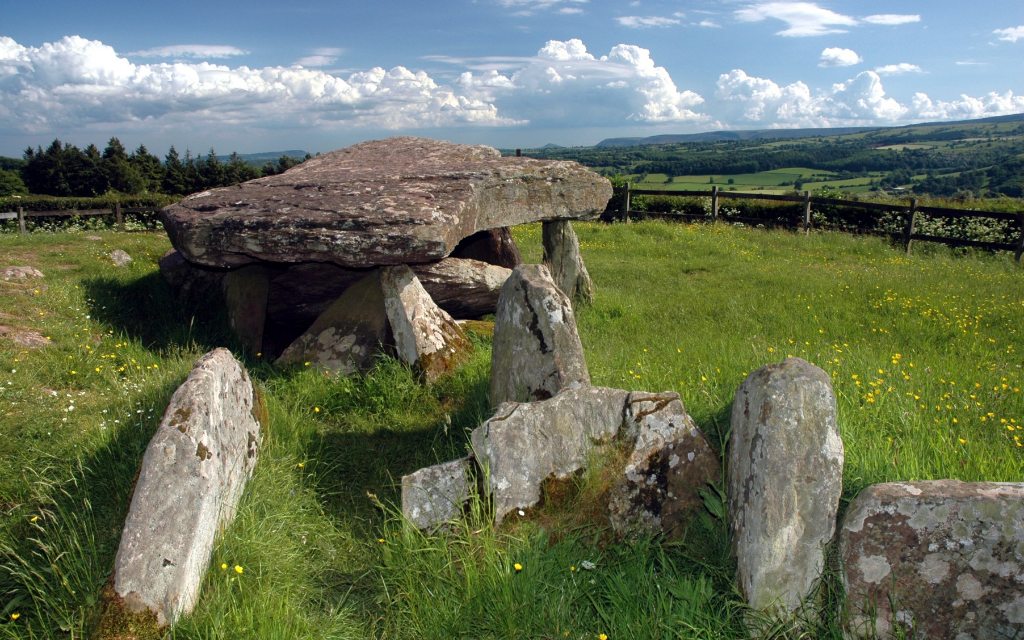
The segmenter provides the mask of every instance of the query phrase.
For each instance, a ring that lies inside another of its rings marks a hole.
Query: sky
[[[887,125],[975,118],[1024,112],[1024,3],[1020,0],[767,0],[448,0],[285,0],[140,2],[115,0],[7,1],[0,17],[0,155],[19,157],[27,146],[46,146],[55,138],[81,147],[117,136],[130,150],[142,144],[161,157],[171,145],[200,154],[300,149],[315,153],[392,135],[419,135],[504,148],[595,144],[604,138],[722,130]]]

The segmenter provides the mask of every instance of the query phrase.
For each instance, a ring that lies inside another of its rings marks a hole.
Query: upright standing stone
[[[965,483],[953,480],[877,484],[861,491],[845,515],[840,537],[849,636],[857,638],[894,637],[992,640],[1024,637],[1024,483]]]
[[[159,626],[173,624],[179,617],[191,611],[197,599],[203,574],[207,570],[215,538],[232,520],[245,485],[254,468],[261,439],[255,393],[246,371],[227,349],[217,349],[202,357],[171,399],[160,424],[145,453],[115,560],[114,589],[130,612],[154,612]]]
[[[501,289],[496,314],[493,344],[490,394],[492,406],[508,401],[529,401],[550,398],[566,387],[574,385],[590,385],[590,380],[572,306],[568,298],[555,284],[545,265],[524,265],[515,268]]]
[[[579,242],[569,220],[556,220],[542,223],[543,262],[549,269],[553,279],[560,289],[571,299],[589,302],[593,300],[593,284],[580,253]]]
[[[270,277],[267,269],[260,265],[249,265],[226,273],[222,282],[223,291],[230,325],[244,347],[251,353],[262,353]]]
[[[376,270],[349,288],[321,314],[309,329],[288,346],[276,361],[277,365],[291,365],[309,362],[320,369],[346,375],[370,369],[381,346],[388,350],[393,341],[384,301],[380,270]]]
[[[470,346],[468,338],[450,315],[438,307],[426,292],[409,266],[401,265],[382,269],[381,281],[386,311],[394,338],[396,351],[400,359],[410,365],[428,382],[432,382],[452,370],[467,358]]]
[[[823,550],[833,536],[841,488],[844,453],[836,422],[836,400],[827,373],[800,358],[789,358],[780,364],[766,366],[752,373],[739,388],[732,407],[729,464],[729,511],[737,560],[737,579],[748,604],[757,609],[776,608],[791,611],[797,608],[819,578],[824,565]]]

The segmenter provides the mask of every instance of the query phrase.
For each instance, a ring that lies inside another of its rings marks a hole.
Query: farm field
[[[233,523],[214,551],[197,610],[176,627],[173,638],[600,638],[743,638],[746,613],[734,592],[727,526],[711,496],[682,541],[641,540],[626,544],[612,540],[594,502],[603,481],[600,465],[531,517],[494,529],[482,500],[448,533],[426,536],[405,526],[397,514],[400,475],[465,453],[468,431],[488,417],[489,335],[474,333],[475,356],[458,373],[432,386],[422,387],[405,367],[385,358],[368,375],[337,379],[304,367],[281,371],[253,355],[241,356],[265,398],[270,417],[259,464]],[[793,354],[822,367],[832,377],[845,447],[844,504],[872,482],[916,479],[1019,481],[1024,474],[1024,273],[1009,255],[961,254],[920,243],[911,257],[878,239],[827,233],[799,234],[651,221],[617,225],[575,224],[596,291],[594,304],[579,309],[577,318],[594,385],[677,393],[718,452],[725,450],[732,395],[749,372]],[[237,347],[213,310],[176,303],[157,272],[156,262],[170,246],[164,233],[87,232],[0,234],[1,267],[30,264],[46,274],[40,281],[0,283],[0,324],[48,336],[50,345],[33,350],[0,340],[0,638],[128,637],[130,622],[101,612],[100,593],[109,576],[138,463],[171,394],[199,356],[215,346]],[[842,637],[833,607],[842,598],[832,573],[818,595],[821,604],[799,622],[809,637]],[[527,261],[541,260],[539,224],[513,230]],[[107,255],[118,247],[135,258],[129,266],[115,269]]]
[[[652,174],[624,176],[634,188],[641,189],[676,190],[711,190],[712,186],[716,186],[721,190],[748,192],[762,192],[776,194],[794,192],[797,182],[801,183],[800,190],[816,190],[824,188],[833,188],[845,193],[860,193],[869,191],[872,184],[885,174],[876,172],[864,177],[842,179],[834,179],[835,172],[795,167],[752,173],[730,175],[716,174],[677,176],[656,173]]]

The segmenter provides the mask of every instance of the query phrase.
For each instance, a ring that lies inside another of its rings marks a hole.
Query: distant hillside
[[[245,154],[238,154],[240,159],[249,164],[256,166],[261,167],[268,162],[276,162],[280,157],[284,156],[295,159],[300,160],[304,159],[308,154],[305,150],[286,150],[284,151],[273,151]],[[219,155],[218,159],[224,163],[231,157],[227,155]]]
[[[913,130],[921,128],[952,127],[967,125],[1020,122],[1024,121],[1024,113],[970,120],[939,122],[931,122],[895,127],[847,127],[825,128],[744,130],[715,131],[692,134],[668,134],[646,137],[609,138],[601,141],[594,146],[599,148],[688,143],[734,141],[748,141],[772,139],[794,139],[831,136],[873,132],[894,133],[903,130]]]
[[[848,127],[842,128],[781,129],[716,131],[691,134],[668,134],[646,137],[609,138],[599,142],[595,146],[601,148],[700,142],[739,141],[774,139],[793,139],[850,134],[877,130],[879,127]]]

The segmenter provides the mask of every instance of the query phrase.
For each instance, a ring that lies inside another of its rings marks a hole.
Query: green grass
[[[548,505],[537,521],[489,527],[483,500],[450,533],[427,536],[411,530],[395,515],[400,475],[464,453],[468,431],[487,418],[488,340],[476,337],[474,357],[460,372],[434,386],[422,387],[405,367],[384,358],[369,375],[338,379],[304,368],[281,372],[254,358],[245,362],[266,399],[270,417],[260,461],[234,523],[215,548],[199,605],[175,630],[174,638],[564,638],[741,638],[748,615],[734,593],[725,522],[703,511],[681,542],[610,543],[607,532],[572,515],[586,509],[599,473],[577,478],[564,503]],[[921,244],[910,257],[877,239],[649,222],[615,225],[577,224],[581,247],[597,288],[595,302],[577,315],[594,384],[633,389],[678,391],[695,420],[721,452],[727,438],[731,397],[748,372],[789,355],[801,356],[832,375],[846,452],[844,501],[876,481],[940,478],[1018,482],[1024,472],[1024,329],[1024,272],[1008,257],[955,253]],[[54,343],[34,351],[0,342],[0,638],[80,638],[95,629],[138,462],[168,399],[198,356],[216,345],[235,346],[216,313],[177,304],[157,274],[156,261],[169,246],[163,234],[100,232],[96,241],[81,233],[0,235],[1,266],[31,264],[47,274],[40,284],[0,283],[0,324],[40,330]],[[801,621],[809,637],[840,637],[829,605]],[[540,228],[535,225],[515,230],[526,260],[540,260]],[[105,256],[120,247],[136,258],[128,268],[116,269]],[[834,603],[833,579],[819,597]]]
[[[648,174],[643,182],[635,181],[640,176],[631,176],[634,188],[645,189],[674,190],[710,190],[713,185],[723,189],[745,192],[762,191],[769,193],[782,193],[793,191],[795,181],[803,181],[803,189],[813,190],[828,187],[852,193],[868,192],[872,182],[884,174],[876,172],[866,177],[841,180],[837,179],[830,179],[834,172],[797,167],[744,174],[713,174],[677,176],[670,179],[666,174]]]

